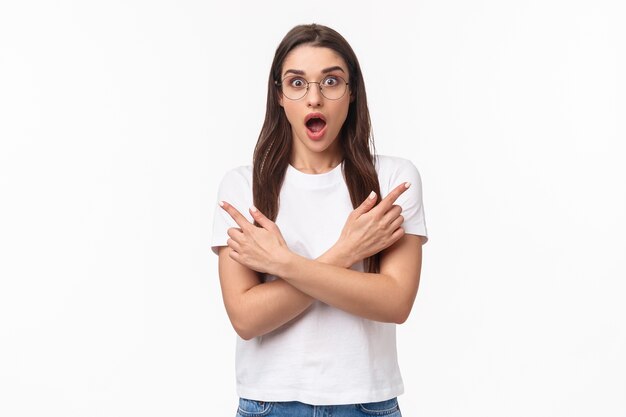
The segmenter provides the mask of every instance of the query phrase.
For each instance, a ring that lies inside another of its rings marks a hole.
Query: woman
[[[408,318],[418,289],[421,266],[421,246],[427,239],[421,196],[420,176],[414,165],[406,159],[371,154],[370,122],[363,79],[357,58],[345,38],[330,28],[313,24],[293,27],[278,46],[270,72],[265,120],[254,153],[252,166],[233,169],[222,179],[218,199],[221,207],[215,214],[212,247],[219,256],[219,274],[225,308],[238,337],[236,363],[239,416],[314,416],[328,411],[334,416],[401,415],[396,397],[404,391],[397,361],[395,326]]]

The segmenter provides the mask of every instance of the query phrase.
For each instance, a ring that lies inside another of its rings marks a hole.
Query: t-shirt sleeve
[[[420,173],[416,167],[410,160],[398,158],[396,168],[393,173],[389,191],[404,182],[411,182],[410,188],[401,195],[394,203],[402,207],[402,215],[404,218],[404,222],[402,226],[407,234],[422,236],[422,245],[428,241],[428,237],[422,195],[422,185]]]
[[[217,255],[219,246],[227,246],[228,237],[227,230],[232,227],[239,227],[229,214],[219,206],[219,201],[225,201],[229,203],[233,206],[245,217],[252,223],[253,221],[248,209],[253,205],[251,176],[249,176],[249,167],[240,167],[226,173],[219,185],[217,199],[214,208],[213,228],[211,238],[211,249]]]

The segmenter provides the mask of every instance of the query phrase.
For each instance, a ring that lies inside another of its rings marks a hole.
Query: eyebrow
[[[325,74],[336,70],[343,72],[344,73],[346,72],[339,66],[332,66],[334,67],[329,67],[322,70],[321,69],[321,73]],[[286,74],[292,73],[298,75],[305,75],[305,71],[293,69],[289,69],[284,72],[283,76],[288,75]]]

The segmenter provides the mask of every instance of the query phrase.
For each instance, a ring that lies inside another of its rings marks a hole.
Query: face
[[[293,150],[297,156],[305,157],[310,156],[324,156],[335,160],[341,153],[341,149],[338,136],[347,116],[351,98],[349,87],[341,98],[334,100],[324,97],[320,92],[319,84],[309,84],[308,91],[304,97],[294,100],[288,98],[281,94],[280,103],[292,128]],[[331,49],[323,47],[317,47],[309,45],[302,45],[293,49],[287,56],[283,64],[281,75],[281,79],[290,78],[292,86],[300,87],[306,84],[302,80],[318,83],[325,79],[328,96],[335,79],[333,76],[341,77],[349,83],[348,68],[343,58]]]

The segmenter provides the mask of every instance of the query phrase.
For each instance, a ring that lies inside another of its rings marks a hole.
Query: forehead
[[[289,52],[284,61],[281,71],[282,75],[289,69],[304,71],[305,75],[314,75],[321,74],[323,69],[338,66],[342,68],[347,76],[348,70],[346,62],[340,55],[330,48],[307,45],[300,45]]]

